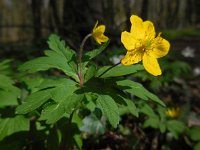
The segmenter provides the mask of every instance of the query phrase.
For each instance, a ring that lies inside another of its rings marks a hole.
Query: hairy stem
[[[79,55],[79,59],[78,57],[79,61],[79,70],[78,74],[80,81],[80,86],[82,87],[84,83],[84,81],[82,73],[82,63],[83,49],[86,42],[88,38],[92,36],[91,32],[89,35],[88,33],[87,37],[86,35],[82,42],[80,46]]]

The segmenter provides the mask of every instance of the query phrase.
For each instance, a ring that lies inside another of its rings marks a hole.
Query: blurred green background
[[[21,64],[26,61],[42,55],[47,46],[47,39],[51,33],[56,33],[64,39],[69,46],[75,50],[79,49],[82,40],[87,34],[91,32],[97,20],[102,24],[106,25],[106,34],[111,40],[109,48],[94,61],[99,65],[116,64],[125,52],[120,40],[121,32],[130,29],[130,25],[129,17],[133,14],[140,16],[144,20],[151,20],[155,25],[157,33],[162,31],[162,36],[171,42],[171,46],[169,55],[159,60],[163,73],[160,77],[156,78],[143,71],[127,77],[140,82],[147,88],[155,93],[167,104],[167,107],[176,107],[180,108],[181,115],[176,119],[181,123],[170,130],[162,134],[161,123],[166,124],[171,120],[165,116],[165,111],[158,106],[152,105],[150,112],[141,112],[144,114],[137,118],[127,115],[122,117],[120,126],[115,130],[109,128],[106,130],[105,119],[101,122],[91,114],[85,117],[83,130],[84,148],[87,149],[142,149],[158,149],[167,150],[171,149],[182,150],[192,150],[196,143],[200,146],[200,137],[195,133],[199,134],[200,120],[200,41],[200,0],[0,0],[0,59],[2,63],[0,65],[0,73],[10,76],[13,80],[14,85],[23,89],[28,88],[20,83],[25,75],[18,74],[16,68]],[[93,42],[91,39],[86,45],[85,50],[91,49]],[[99,124],[101,125],[100,131],[103,134],[95,134],[94,131]],[[42,140],[35,138],[36,148],[43,139],[43,143],[46,137],[44,135]],[[48,77],[48,74],[38,74],[29,77],[34,81],[34,77],[39,76],[43,76]],[[156,121],[151,122],[151,112],[157,115]],[[0,142],[0,150],[2,145],[9,145],[7,141]],[[168,133],[172,133],[178,137],[174,139]],[[184,125],[185,131],[178,129]],[[54,71],[53,74],[60,75],[58,72]],[[89,122],[94,122],[91,128]],[[12,141],[8,135],[8,141]],[[142,103],[137,105],[142,107]],[[163,123],[163,118],[167,121]]]

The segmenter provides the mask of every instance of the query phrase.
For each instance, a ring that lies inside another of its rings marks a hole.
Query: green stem
[[[84,83],[84,79],[82,73],[82,63],[83,49],[86,42],[89,38],[90,37],[93,35],[91,33],[86,36],[85,37],[82,42],[80,46],[79,57],[79,66],[80,64],[79,69],[79,73],[78,74],[80,82],[80,86],[82,87]]]
[[[117,62],[119,63],[115,64],[106,70],[101,74],[97,77],[100,77],[107,72],[113,68],[119,65],[120,63],[121,65],[121,62]]]

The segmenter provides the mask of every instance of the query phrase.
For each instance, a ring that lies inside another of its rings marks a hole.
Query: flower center
[[[147,50],[151,48],[152,44],[152,40],[150,39],[142,39],[138,40],[138,43],[136,45],[136,49],[143,53],[147,51]]]

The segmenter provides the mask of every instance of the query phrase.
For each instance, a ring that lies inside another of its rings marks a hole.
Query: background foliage
[[[101,0],[97,1],[91,0],[82,1],[78,0],[69,1],[65,0],[1,0],[0,5],[0,132],[0,149],[16,150],[47,149],[51,150],[64,149],[158,149],[166,150],[200,149],[200,124],[199,111],[200,105],[199,62],[200,32],[199,28],[200,18],[198,9],[200,4],[198,0],[184,0],[180,1],[142,0]],[[144,71],[141,64],[130,66],[112,66],[117,63],[125,52],[120,43],[120,33],[130,26],[129,18],[132,13],[141,16],[144,20],[148,19],[153,21],[166,39],[170,40],[171,48],[169,56],[159,60],[164,75],[156,78]],[[85,46],[83,61],[84,87],[81,88],[79,84],[77,54],[81,41],[86,34],[91,32],[96,20],[106,25],[106,33],[112,40],[100,46],[95,44],[93,40],[89,40]],[[178,107],[177,117],[167,115],[166,111]]]

